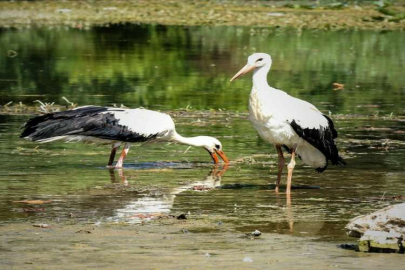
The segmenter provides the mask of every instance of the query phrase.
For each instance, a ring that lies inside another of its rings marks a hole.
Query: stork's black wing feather
[[[121,111],[124,109],[93,106],[88,106],[62,112],[51,113],[29,119],[23,127],[24,129],[20,136],[34,141],[44,140],[60,136],[72,135],[89,136],[110,140],[117,140],[127,142],[144,142],[157,136],[159,134],[142,135],[132,131],[126,126],[119,124],[119,119],[115,119],[114,112]]]
[[[327,159],[331,161],[333,165],[346,165],[346,162],[339,156],[338,151],[334,139],[337,138],[337,132],[331,119],[325,115],[322,115],[328,120],[328,126],[319,126],[319,128],[303,128],[294,120],[290,122],[291,126],[298,135],[320,151],[324,154]]]
[[[338,136],[338,134],[335,128],[334,129],[334,124],[332,120],[327,116],[323,114],[322,115],[327,119],[328,123],[330,132],[331,131],[333,139],[337,138]]]

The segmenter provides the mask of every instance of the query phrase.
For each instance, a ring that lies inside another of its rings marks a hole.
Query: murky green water
[[[285,258],[283,246],[295,256],[305,257],[306,248],[319,245],[316,259],[307,262],[309,268],[324,260],[330,263],[323,265],[326,269],[336,264],[343,268],[345,260],[359,258],[364,255],[338,249],[335,244],[354,242],[345,235],[344,226],[351,218],[399,202],[392,197],[405,196],[404,177],[405,131],[405,78],[403,74],[405,62],[405,34],[398,32],[304,32],[228,27],[113,26],[86,31],[59,29],[0,30],[0,105],[10,101],[31,104],[35,99],[63,104],[62,95],[77,104],[141,106],[164,111],[191,107],[191,111],[173,111],[178,131],[185,135],[211,135],[220,139],[229,158],[233,161],[227,170],[212,167],[210,158],[204,150],[192,149],[183,154],[187,147],[163,144],[132,148],[123,171],[110,172],[105,166],[109,153],[108,147],[58,143],[37,146],[18,138],[19,128],[30,116],[0,115],[0,223],[4,234],[1,249],[13,254],[25,243],[31,241],[30,235],[44,229],[26,229],[34,223],[47,223],[53,226],[55,245],[64,241],[59,230],[69,230],[70,226],[96,226],[98,231],[109,230],[112,224],[121,224],[118,230],[143,231],[156,245],[150,248],[164,252],[165,248],[159,245],[159,236],[187,229],[191,233],[169,245],[174,250],[205,250],[214,239],[227,245],[209,246],[210,252],[218,252],[218,257],[242,262],[245,254],[274,252]],[[229,78],[245,64],[247,56],[256,51],[270,52],[273,58],[273,67],[269,79],[270,84],[311,102],[324,112],[331,112],[339,132],[339,146],[349,165],[343,168],[330,167],[323,175],[299,164],[294,173],[292,204],[287,206],[284,194],[276,194],[269,183],[275,183],[277,167],[275,149],[259,139],[247,118],[247,103],[252,80],[247,77],[230,84]],[[239,236],[257,229],[263,233],[263,241],[240,240]],[[189,220],[164,222],[160,218],[183,213],[189,214]],[[383,262],[385,257],[367,255],[364,267]],[[51,203],[30,205],[14,202],[22,200],[43,200]],[[254,257],[254,263],[245,266],[262,267],[269,263]],[[343,91],[334,91],[331,85],[335,82],[346,84]],[[101,240],[92,244],[102,251],[109,246]],[[393,266],[401,265],[399,257],[389,255]],[[279,246],[276,250],[261,249],[264,243]],[[119,233],[110,231],[107,237],[122,239]],[[147,236],[138,237],[141,243],[149,242]],[[224,253],[237,250],[235,258]],[[14,234],[11,229],[16,226],[22,230]],[[154,254],[144,250],[144,259]],[[190,236],[197,246],[189,247]],[[18,265],[12,258],[6,263]],[[302,243],[299,252],[295,243]],[[293,263],[278,266],[293,267]],[[275,257],[271,264],[277,265]],[[31,250],[22,248],[28,254]]]

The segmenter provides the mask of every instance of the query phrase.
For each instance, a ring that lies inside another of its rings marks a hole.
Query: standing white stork
[[[288,168],[287,185],[286,193],[290,195],[291,189],[291,183],[293,170],[295,166],[295,157],[296,153],[304,163],[316,168],[317,172],[323,172],[327,167],[329,159],[333,165],[346,165],[346,163],[339,155],[334,140],[337,136],[337,132],[331,119],[322,113],[313,105],[307,102],[293,97],[282,91],[269,86],[267,82],[267,75],[271,67],[272,61],[270,55],[263,53],[254,53],[248,59],[248,63],[230,80],[232,81],[244,74],[253,70],[253,86],[250,95],[249,105],[250,119],[262,139],[275,145],[278,153],[278,176],[276,186],[276,191],[278,192],[283,168],[285,163],[281,146],[284,146],[291,154],[291,160],[287,167]]]
[[[128,109],[108,107],[89,106],[86,106],[62,112],[51,113],[29,119],[23,126],[24,129],[20,137],[33,141],[44,143],[59,140],[64,140],[68,142],[80,142],[102,144],[111,144],[112,146],[108,167],[112,167],[116,152],[122,143],[124,143],[124,148],[118,161],[114,168],[121,168],[130,148],[130,143],[147,142],[174,142],[197,147],[201,147],[207,150],[215,163],[219,162],[217,154],[222,158],[225,163],[229,162],[223,151],[221,142],[215,138],[207,136],[188,137],[184,137],[178,134],[175,129],[175,125],[171,117],[166,114],[141,108],[135,109]]]

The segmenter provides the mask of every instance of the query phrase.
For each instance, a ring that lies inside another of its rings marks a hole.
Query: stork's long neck
[[[176,142],[182,144],[198,147],[202,147],[203,145],[199,136],[195,137],[184,137],[179,134],[176,132],[172,135],[171,141]]]
[[[267,81],[267,75],[270,69],[271,65],[265,65],[265,66],[255,69],[253,75],[253,90],[259,91],[257,90],[262,90],[270,88]]]

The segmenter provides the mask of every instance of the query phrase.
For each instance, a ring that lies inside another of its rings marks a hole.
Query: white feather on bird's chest
[[[281,104],[276,104],[268,94],[264,96],[253,87],[250,95],[249,104],[249,111],[250,113],[249,118],[250,120],[262,139],[269,142],[273,144],[283,144],[291,147],[295,144],[299,144],[303,141],[295,132],[292,128],[289,123],[284,120],[277,119],[277,108]],[[263,102],[267,102],[264,106]]]

